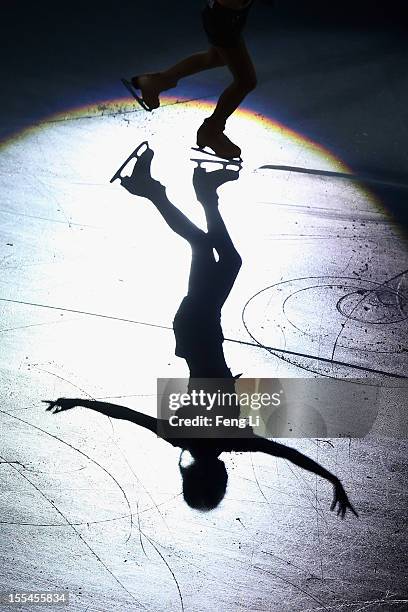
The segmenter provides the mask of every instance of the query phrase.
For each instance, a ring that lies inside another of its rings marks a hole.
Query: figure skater
[[[192,250],[192,260],[187,294],[180,306],[174,319],[174,330],[176,342],[176,354],[186,360],[190,372],[189,391],[197,388],[202,378],[222,379],[218,387],[224,391],[235,392],[235,379],[226,363],[223,351],[223,337],[220,319],[222,307],[231,290],[241,265],[241,259],[232,242],[218,209],[217,188],[228,181],[237,179],[238,171],[226,169],[208,172],[199,165],[194,171],[193,182],[198,201],[203,204],[207,222],[207,233],[198,228],[177,208],[168,199],[163,185],[151,177],[150,167],[153,156],[151,149],[147,148],[137,159],[131,178],[114,175],[130,193],[150,199],[171,229],[190,243]],[[218,458],[224,452],[262,452],[285,459],[331,482],[334,488],[331,510],[337,509],[337,514],[343,518],[348,510],[357,516],[339,479],[316,462],[294,449],[256,435],[250,427],[232,428],[218,430],[216,437],[191,437],[191,428],[177,428],[177,438],[168,420],[157,419],[122,406],[103,402],[76,398],[60,398],[54,401],[47,401],[49,411],[56,413],[80,406],[95,410],[107,416],[130,421],[155,433],[172,445],[181,449],[179,466],[182,477],[184,498],[190,507],[205,510],[213,509],[219,504],[225,495],[228,477],[224,462]],[[239,404],[224,410],[228,416],[239,416]],[[181,417],[191,414],[190,408],[181,407],[175,413]],[[190,463],[185,462],[184,451],[188,451],[191,458]],[[218,262],[214,255],[214,248],[218,255]],[[218,406],[219,411],[224,407]]]
[[[206,0],[206,5],[202,12],[202,22],[210,45],[207,51],[197,53],[160,72],[134,76],[130,81],[122,80],[146,111],[160,107],[160,93],[176,87],[180,79],[201,71],[222,66],[227,66],[234,80],[222,93],[211,116],[205,119],[197,133],[197,144],[199,148],[210,147],[218,156],[228,159],[241,157],[241,149],[224,134],[226,122],[248,94],[256,87],[257,82],[255,70],[242,35],[253,0]]]

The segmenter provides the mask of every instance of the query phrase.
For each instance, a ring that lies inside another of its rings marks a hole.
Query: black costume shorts
[[[242,33],[246,23],[249,10],[253,2],[243,9],[239,10],[227,8],[221,5],[215,0],[211,4],[207,4],[202,12],[202,18],[203,26],[210,44],[217,47],[224,47],[229,48],[238,46],[242,40]]]
[[[187,295],[183,300],[176,314],[173,322],[173,326],[176,342],[176,347],[175,354],[179,357],[192,360],[207,359],[220,351],[224,340],[221,325],[221,312],[219,308],[212,308],[211,305],[193,300]]]

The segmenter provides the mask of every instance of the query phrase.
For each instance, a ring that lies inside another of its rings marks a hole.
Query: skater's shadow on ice
[[[223,349],[224,339],[221,324],[221,310],[234,284],[242,263],[219,212],[217,189],[226,182],[238,180],[240,166],[237,162],[238,170],[228,169],[226,164],[219,170],[208,172],[199,159],[193,173],[193,185],[197,199],[203,206],[207,224],[207,232],[199,228],[167,199],[165,187],[151,176],[151,164],[154,154],[146,141],[138,147],[115,174],[111,181],[118,179],[123,187],[133,194],[150,200],[170,228],[190,244],[192,253],[187,295],[182,300],[173,321],[173,327],[176,343],[175,354],[186,361],[189,371],[189,381],[169,380],[164,390],[158,389],[158,419],[122,406],[91,400],[62,398],[48,402],[48,410],[58,412],[80,406],[92,409],[110,417],[128,420],[153,432],[173,446],[181,449],[179,465],[182,478],[184,499],[190,507],[206,511],[215,508],[225,496],[228,477],[225,465],[218,457],[223,452],[261,452],[283,458],[330,481],[334,487],[333,507],[343,518],[347,509],[354,511],[339,480],[320,465],[294,449],[257,435],[245,419],[241,419],[241,408],[236,390],[238,376],[233,376],[225,360]],[[131,176],[122,176],[122,170],[135,157],[135,164]],[[180,398],[187,391],[190,398],[199,396],[201,401],[184,403]],[[215,427],[199,420],[209,415]],[[179,398],[177,406],[167,400],[175,395]],[[192,420],[197,418],[200,422],[199,426],[193,425]],[[178,393],[174,395],[174,385],[178,386]],[[230,401],[223,403],[222,397],[228,397]]]
[[[226,363],[223,350],[223,336],[221,324],[221,309],[233,286],[241,265],[241,259],[233,244],[219,211],[217,190],[225,183],[238,180],[242,165],[240,161],[196,158],[192,159],[196,164],[193,175],[193,186],[197,200],[203,207],[207,225],[207,232],[199,228],[168,200],[164,186],[152,177],[151,166],[154,154],[147,142],[142,142],[125,161],[110,181],[118,180],[129,193],[150,200],[170,228],[190,244],[192,253],[187,295],[182,300],[173,322],[176,345],[175,354],[186,361],[190,373],[188,391],[207,389],[235,392],[235,379]],[[215,507],[225,495],[227,479],[225,464],[217,458],[223,449],[222,440],[218,440],[215,448],[215,439],[196,439],[193,446],[182,440],[176,445],[189,450],[193,459],[190,463],[180,460],[179,466],[183,479],[184,496],[189,505],[203,509]],[[191,406],[177,410],[178,417],[192,418],[194,410]],[[122,176],[123,169],[134,160],[134,165],[130,176]],[[239,417],[239,407],[228,407],[228,416]],[[161,431],[163,437],[170,438],[169,432]],[[153,428],[155,432],[160,424],[159,420]],[[213,412],[222,411],[221,407],[216,407]],[[197,415],[203,412],[201,406],[197,411]],[[204,166],[216,169],[208,171]]]
[[[207,232],[200,229],[168,200],[164,186],[152,177],[151,166],[154,154],[147,142],[143,142],[131,154],[112,177],[111,182],[118,180],[129,193],[150,200],[170,228],[190,244],[192,253],[187,295],[183,298],[174,318],[173,327],[176,343],[176,355],[184,359],[189,369],[188,391],[235,392],[235,379],[226,363],[223,350],[224,339],[221,326],[221,309],[233,286],[241,265],[241,259],[232,242],[219,211],[217,189],[226,183],[238,179],[241,163],[195,159],[196,165],[193,176],[193,185],[197,199],[203,207],[207,224]],[[156,419],[122,406],[95,401],[63,398],[50,403],[49,409],[53,409],[57,412],[80,405],[97,411],[108,416],[133,422],[157,434],[175,446],[181,448],[179,467],[183,482],[183,498],[192,507],[207,511],[217,506],[225,495],[228,477],[224,462],[218,458],[221,452],[234,450],[236,445],[235,436],[239,436],[239,450],[253,450],[251,444],[245,438],[245,434],[253,437],[253,431],[228,431],[229,439],[223,439],[223,431],[218,430],[207,438],[191,437],[191,427],[178,426],[176,432],[166,418]],[[203,407],[180,406],[174,414],[179,421],[203,414]],[[224,411],[224,406],[213,406],[211,415],[227,413],[228,418],[239,416],[239,406],[238,402]],[[135,162],[130,176],[123,175],[126,165]],[[204,161],[216,169],[210,172],[203,167]]]

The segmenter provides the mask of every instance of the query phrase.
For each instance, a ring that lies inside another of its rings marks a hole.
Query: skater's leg
[[[217,267],[217,263],[215,259],[212,245],[207,234],[204,231],[201,236],[194,243],[190,243],[192,248],[192,253],[188,289],[188,295],[192,298],[198,300],[203,300],[208,301],[213,291],[214,283],[214,278]]]
[[[225,65],[225,61],[216,48],[212,46],[206,51],[200,52],[183,59],[179,62],[163,71],[151,74],[144,75],[132,78],[132,84],[137,88],[141,89],[142,93],[143,99],[150,108],[156,108],[160,105],[159,96],[162,92],[177,86],[179,80],[183,78],[202,71],[218,67]]]
[[[174,87],[180,79],[197,73],[206,70],[226,65],[225,61],[219,52],[215,47],[211,46],[207,51],[194,54],[186,58],[164,71],[159,73],[161,78],[169,83]]]
[[[245,43],[241,40],[238,46],[229,48],[217,47],[218,52],[228,66],[233,76],[233,82],[224,90],[219,99],[213,114],[207,118],[197,132],[197,145],[203,148],[208,145],[216,154],[229,159],[241,156],[241,149],[229,140],[223,132],[225,128],[226,120],[236,110],[248,93],[256,87],[256,73]]]
[[[207,234],[213,248],[216,250],[220,260],[224,260],[224,259],[240,261],[240,257],[232,241],[223,219],[220,213],[218,206],[205,207],[205,213],[207,224],[208,232]]]
[[[168,200],[164,186],[159,194],[152,201],[154,205],[168,225],[173,231],[189,242],[192,248],[197,244],[201,244],[206,237],[206,233],[189,220],[183,212],[181,211]]]
[[[152,202],[168,225],[173,231],[189,242],[192,250],[192,255],[189,279],[188,291],[189,295],[198,299],[202,296],[206,296],[212,285],[215,271],[218,264],[215,260],[212,243],[209,239],[208,234],[199,228],[193,223],[177,208],[169,201],[163,189],[160,197],[156,197]]]
[[[242,264],[242,260],[232,241],[223,219],[217,205],[210,206],[205,206],[205,212],[208,231],[207,236],[212,246],[216,251],[219,258],[216,267],[217,271],[213,279],[213,285],[218,305],[221,307],[227,298],[230,292],[238,274]]]
[[[172,230],[193,245],[198,241],[199,243],[206,234],[193,223],[175,206],[170,202],[167,196],[165,186],[152,177],[151,166],[153,160],[154,154],[153,150],[144,142],[142,146],[147,145],[145,150],[141,154],[136,156],[136,162],[130,176],[119,176],[121,184],[125,189],[134,195],[148,199],[153,203],[163,218]]]
[[[208,307],[220,311],[233,286],[242,264],[242,260],[231,239],[219,211],[218,206],[205,207],[208,233],[202,233],[194,243],[190,243],[192,247],[192,257],[190,273],[188,294],[193,298],[206,301]],[[214,256],[214,248],[218,255],[218,262]]]
[[[228,169],[209,171],[199,163],[193,172],[193,185],[197,200],[203,205],[207,224],[207,237],[211,247],[218,253],[218,259],[212,277],[212,284],[221,287],[228,287],[228,291],[222,290],[222,304],[226,298],[240,268],[241,264],[241,259],[231,239],[218,207],[219,199],[217,191],[221,186],[229,182],[238,180],[239,171]],[[218,304],[220,301],[220,291],[217,287]]]
[[[219,122],[224,125],[229,116],[235,111],[244,99],[257,85],[257,80],[254,66],[244,40],[241,40],[240,44],[236,47],[228,48],[217,47],[217,51],[231,72],[233,77],[233,82],[224,91],[221,95],[214,111],[210,119]]]

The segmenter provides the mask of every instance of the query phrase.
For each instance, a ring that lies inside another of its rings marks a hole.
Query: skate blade
[[[136,90],[131,83],[131,82],[126,79],[122,78],[121,79],[122,83],[133,97],[134,97],[140,106],[145,110],[151,113],[153,109],[149,107],[141,97],[137,94]]]
[[[195,147],[191,147],[193,151],[194,150],[206,155],[213,157],[215,157],[221,160],[228,161],[231,163],[242,163],[243,162],[242,157],[238,157],[230,158],[220,156],[213,152],[206,150],[206,148]]]
[[[121,173],[122,171],[130,161],[134,158],[136,158],[136,160],[141,156],[140,152],[143,147],[146,147],[146,151],[149,147],[148,141],[143,141],[129,156],[126,160],[115,173],[111,179],[110,178],[110,183],[112,183],[116,180],[121,178]]]
[[[202,167],[204,164],[207,165],[211,164],[214,165],[221,165],[224,171],[230,167],[235,169],[242,170],[242,161],[238,160],[229,160],[221,158],[217,159],[194,158],[190,158],[191,161],[196,163],[198,167]]]

